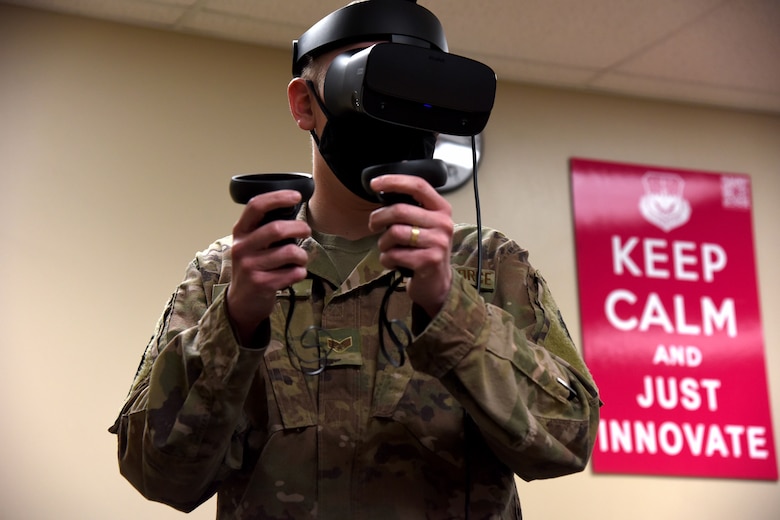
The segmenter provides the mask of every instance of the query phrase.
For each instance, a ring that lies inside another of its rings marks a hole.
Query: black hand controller
[[[370,186],[371,179],[386,174],[402,174],[418,176],[422,178],[435,188],[443,186],[447,180],[448,170],[445,162],[438,159],[419,159],[378,165],[365,168],[362,172],[362,183],[365,190],[369,193],[374,193]],[[407,194],[379,192],[375,194],[378,199],[386,205],[390,205],[398,203],[404,203],[420,206],[419,202],[411,196]],[[410,277],[414,274],[410,269],[402,267],[398,269],[404,277]]]
[[[298,173],[268,173],[264,174],[252,174],[240,175],[232,177],[230,183],[230,194],[233,201],[240,204],[246,204],[256,195],[284,189],[291,189],[297,191],[301,194],[301,203],[287,208],[280,208],[267,212],[258,227],[275,220],[291,220],[295,218],[302,204],[310,199],[314,191],[314,180],[310,174]],[[292,239],[273,245],[280,245],[286,243],[295,243]]]
[[[384,164],[368,167],[363,170],[361,179],[364,189],[369,193],[374,193],[370,186],[370,181],[379,176],[387,174],[403,174],[416,176],[424,179],[436,189],[442,186],[447,182],[448,170],[445,162],[438,159],[418,159]],[[375,194],[378,199],[386,205],[398,203],[405,203],[415,205],[420,205],[412,196],[405,194],[380,192]]]

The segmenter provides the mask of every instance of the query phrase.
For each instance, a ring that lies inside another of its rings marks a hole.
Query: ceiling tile
[[[297,28],[284,24],[276,23],[254,18],[237,16],[206,10],[198,10],[188,15],[179,29],[188,32],[209,35],[209,36],[227,39],[240,40],[273,47],[281,47],[280,41],[286,42],[285,48],[291,48],[292,39],[298,35]]]
[[[334,10],[345,5],[346,1],[336,0],[205,0],[199,3],[203,9],[263,20],[275,21],[300,27],[305,30],[315,22]]]
[[[467,48],[485,55],[512,56],[518,58],[582,67],[606,67],[622,60],[714,8],[724,0],[653,0],[607,0],[593,1],[565,0],[525,0],[478,2],[467,0],[450,0],[445,3],[430,0],[419,2],[434,9],[446,29],[451,50]]]
[[[182,16],[184,9],[192,0],[178,2],[174,0],[167,0],[167,4],[137,0],[114,0],[110,1],[98,0],[73,0],[69,1],[57,0],[2,0],[8,3],[66,13],[127,23],[159,27],[165,27],[172,26]]]
[[[621,65],[619,70],[630,74],[709,85],[762,92],[780,92],[780,3],[776,0],[741,0],[725,3],[707,16],[633,59]]]

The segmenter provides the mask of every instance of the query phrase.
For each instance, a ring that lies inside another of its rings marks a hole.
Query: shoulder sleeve
[[[167,304],[147,347],[125,404],[111,431],[118,435],[118,455],[120,471],[146,498],[166,503],[180,510],[191,511],[215,492],[216,484],[231,470],[240,467],[240,442],[235,438],[243,404],[262,357],[262,350],[239,347],[226,313],[223,286],[230,278],[229,244],[218,242],[196,256],[187,269],[185,278]]]

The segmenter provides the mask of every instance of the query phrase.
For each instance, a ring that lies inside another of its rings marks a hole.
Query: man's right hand
[[[291,207],[299,203],[302,196],[295,190],[279,190],[258,195],[250,200],[233,228],[232,265],[231,282],[226,294],[228,313],[241,345],[248,345],[257,327],[270,316],[274,306],[277,291],[304,279],[307,274],[306,266],[308,258],[306,252],[294,243],[278,244],[287,239],[301,239],[310,236],[312,230],[304,220],[276,220],[260,226],[265,214],[276,209]]]

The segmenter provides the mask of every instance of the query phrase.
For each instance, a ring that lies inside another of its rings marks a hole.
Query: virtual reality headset
[[[493,106],[497,79],[491,68],[477,61],[448,53],[446,40],[440,22],[430,11],[409,0],[366,0],[335,11],[318,22],[293,43],[293,75],[299,76],[307,60],[336,49],[362,42],[380,42],[363,49],[347,51],[339,55],[332,61],[324,81],[324,102],[329,111],[338,116],[360,113],[389,123],[453,135],[476,135],[484,129]]]

